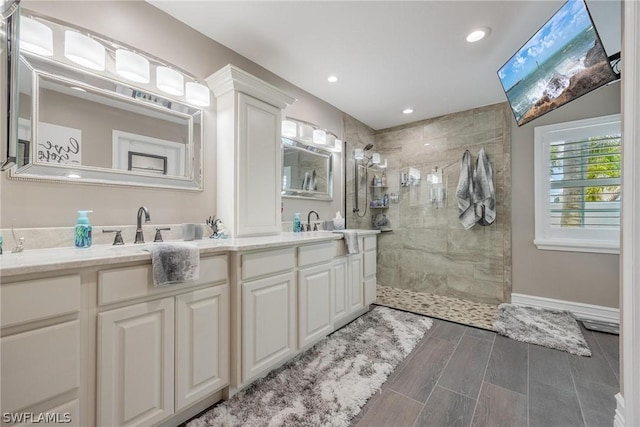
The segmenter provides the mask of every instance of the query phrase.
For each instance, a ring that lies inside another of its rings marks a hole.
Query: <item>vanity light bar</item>
[[[342,152],[342,141],[338,139],[337,135],[330,131],[323,129],[312,123],[305,121],[289,117],[287,117],[282,122],[281,129],[281,133],[283,137],[299,139],[308,143],[312,143],[318,145],[327,146],[334,152]]]
[[[150,84],[151,78],[151,65],[155,66],[155,86],[161,91],[174,96],[184,96],[185,102],[201,107],[208,107],[210,103],[210,91],[208,87],[195,81],[189,81],[185,84],[185,76],[189,79],[195,80],[187,74],[167,66],[160,61],[144,53],[135,53],[130,48],[98,35],[90,34],[85,30],[39,16],[34,17],[26,16],[21,16],[22,29],[20,38],[21,48],[31,53],[42,56],[51,57],[55,60],[63,59],[60,54],[56,57],[53,46],[54,31],[64,31],[64,58],[83,67],[98,71],[114,73],[123,78],[140,84]],[[107,52],[114,57],[115,66],[107,64]]]

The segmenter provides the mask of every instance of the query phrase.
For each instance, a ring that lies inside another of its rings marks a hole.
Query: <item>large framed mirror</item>
[[[282,137],[282,197],[306,198],[317,200],[333,200],[333,154],[330,149],[310,145],[296,139]]]
[[[9,174],[12,179],[38,180],[153,187],[202,191],[202,157],[203,113],[200,108],[152,89],[150,85],[132,83],[105,72],[94,72],[75,65],[22,50],[20,54],[18,96],[19,103],[16,148],[16,165]],[[63,24],[47,22],[50,26],[61,31],[67,27]]]

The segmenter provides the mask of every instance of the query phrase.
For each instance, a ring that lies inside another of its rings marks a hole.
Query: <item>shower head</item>
[[[367,151],[373,148],[373,144],[371,143],[367,144],[363,149],[363,151]]]

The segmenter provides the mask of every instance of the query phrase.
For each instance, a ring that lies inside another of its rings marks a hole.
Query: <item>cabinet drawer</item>
[[[242,255],[242,279],[246,280],[292,269],[295,267],[294,248],[286,248],[282,249],[252,253]]]
[[[151,264],[121,268],[117,268],[99,271],[98,276],[98,305],[104,305],[157,294],[169,291],[193,287],[204,284],[227,281],[227,256],[204,257],[200,261],[200,272],[198,280],[164,287],[153,287],[153,281]]]
[[[377,235],[371,235],[367,236],[364,236],[364,248],[361,248],[361,250],[368,251],[372,250],[376,250],[377,239]]]
[[[335,254],[335,249],[332,242],[327,243],[298,247],[298,266],[302,267],[310,265],[328,262],[334,258]]]
[[[6,327],[76,312],[80,311],[80,275],[71,275],[66,276],[17,282],[2,286],[1,310],[1,316],[2,328]]]
[[[76,320],[60,324],[10,336],[1,339],[2,349],[1,372],[2,379],[1,386],[3,412],[14,412],[28,407],[79,387],[80,379],[80,322]]]

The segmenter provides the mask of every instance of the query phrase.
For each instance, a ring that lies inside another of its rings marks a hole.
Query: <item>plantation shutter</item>
[[[555,142],[551,143],[548,160],[549,176],[549,225],[554,228],[620,229],[621,140],[620,135],[604,135],[575,140]]]
[[[535,196],[535,234],[534,243],[538,249],[606,253],[619,253],[621,188],[621,139],[620,114],[541,126],[534,128]]]

